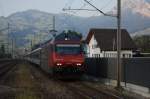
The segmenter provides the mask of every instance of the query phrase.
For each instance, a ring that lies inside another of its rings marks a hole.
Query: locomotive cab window
[[[61,54],[80,54],[81,52],[81,46],[78,44],[57,44],[55,47],[55,49],[56,53]]]

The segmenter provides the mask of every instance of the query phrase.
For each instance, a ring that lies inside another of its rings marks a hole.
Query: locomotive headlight
[[[80,63],[75,64],[78,66],[79,66],[83,65]]]
[[[60,66],[62,65],[62,63],[58,63],[55,65]]]

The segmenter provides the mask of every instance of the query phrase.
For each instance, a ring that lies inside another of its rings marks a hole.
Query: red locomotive
[[[80,35],[74,33],[72,34],[66,33],[62,33],[58,35],[57,35],[54,40],[49,41],[43,45],[36,49],[31,52],[31,53],[27,55],[31,57],[28,59],[32,62],[37,64],[45,71],[52,74],[64,74],[69,73],[81,74],[85,71],[84,60],[84,56],[82,48],[82,43]]]

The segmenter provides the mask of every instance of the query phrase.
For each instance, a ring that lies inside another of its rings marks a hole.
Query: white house
[[[86,39],[87,47],[87,57],[117,57],[117,49],[116,51],[117,41],[116,43],[117,39],[116,40],[117,36],[117,30],[115,29],[91,29]],[[121,32],[121,36],[122,34],[121,39],[121,57],[127,58],[131,58],[133,55],[133,49],[134,51],[136,49],[136,45],[134,43],[132,39],[127,31],[128,30],[122,29]]]

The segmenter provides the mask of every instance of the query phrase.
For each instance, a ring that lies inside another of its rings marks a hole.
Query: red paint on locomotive
[[[77,70],[81,72],[84,72],[85,68],[84,70],[84,55],[82,51],[81,44],[81,42],[79,41],[56,41],[58,42],[53,42],[52,49],[51,51],[53,52],[49,54],[49,67],[53,68],[54,69],[64,69],[64,71],[65,73],[65,69],[69,68],[72,69]],[[60,47],[60,52],[58,51],[58,47]],[[65,50],[66,49],[68,50]]]
[[[69,35],[69,34],[60,34],[53,40],[49,40],[49,41],[38,48],[34,50],[29,54],[27,55],[30,57],[30,61],[34,63],[39,65],[43,70],[49,73],[64,72],[71,70],[70,72],[74,71],[81,72],[81,73],[85,71],[84,61],[84,57],[81,45],[82,45],[82,43],[81,38],[78,38],[78,35],[75,35],[74,38],[71,37],[73,34],[69,36]],[[68,35],[67,37],[66,35]]]

